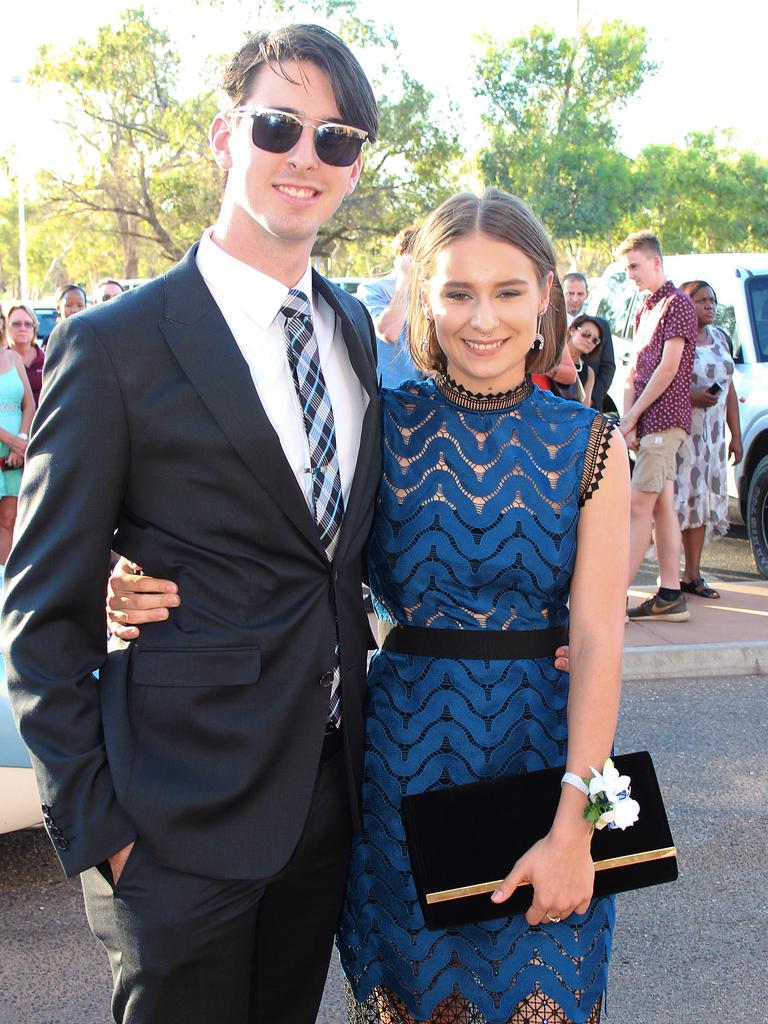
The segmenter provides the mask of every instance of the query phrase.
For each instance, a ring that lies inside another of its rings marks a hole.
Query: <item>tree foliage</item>
[[[356,0],[197,0],[230,18],[238,31],[295,20],[318,20],[342,36],[370,69],[381,110],[380,140],[365,150],[365,165],[358,187],[319,234],[314,253],[324,271],[339,276],[367,276],[389,268],[391,239],[404,225],[416,221],[457,188],[460,173],[473,163],[486,183],[512,191],[528,201],[553,235],[564,266],[575,263],[588,272],[600,271],[629,229],[654,227],[668,252],[768,249],[768,160],[754,153],[737,151],[725,135],[691,133],[683,146],[651,145],[632,161],[621,150],[614,118],[656,68],[648,58],[645,31],[616,21],[566,39],[541,26],[509,42],[485,36],[475,70],[475,93],[485,101],[484,141],[478,153],[462,156],[454,127],[462,111],[439,106],[424,85],[403,67],[393,28],[359,16]],[[179,82],[180,58],[169,34],[153,25],[141,8],[126,11],[114,27],[102,26],[91,43],[82,40],[64,52],[44,46],[30,80],[55,103],[65,102],[69,152],[48,154],[59,172],[45,171],[27,197],[28,277],[39,293],[73,278],[89,287],[105,273],[129,277],[158,274],[180,255],[216,217],[223,179],[208,150],[208,127],[215,111],[214,60],[203,70],[202,92],[183,98]],[[0,157],[0,286],[13,287],[18,271],[14,158]]]
[[[77,164],[68,175],[49,174],[48,199],[53,213],[71,222],[73,231],[96,231],[120,240],[123,275],[135,278],[141,267],[154,269],[159,262],[177,260],[212,216],[218,203],[219,176],[207,153],[207,129],[216,105],[211,91],[186,102],[177,97],[179,57],[166,33],[152,26],[141,8],[123,13],[118,28],[100,27],[94,44],[82,41],[62,54],[45,45],[29,80],[43,90],[49,88],[64,96],[68,112],[66,125]]]
[[[179,98],[179,57],[167,33],[153,26],[141,8],[124,12],[117,27],[101,26],[93,43],[82,40],[62,53],[44,45],[30,79],[32,85],[64,97],[67,109],[66,127],[72,146],[68,173],[47,172],[39,186],[46,213],[50,268],[66,266],[59,276],[88,280],[94,278],[93,263],[126,277],[151,276],[178,258],[216,216],[223,180],[208,150],[207,133],[216,106],[213,88],[189,100]],[[390,238],[406,223],[418,218],[453,189],[451,166],[458,154],[456,136],[431,117],[433,98],[422,84],[400,68],[393,30],[357,16],[355,0],[318,0],[310,5],[357,50],[368,48],[376,53],[387,80],[380,85],[382,128],[380,143],[366,153],[366,165],[360,185],[318,237],[315,254],[333,274],[367,273],[384,268]],[[299,5],[288,0],[271,0],[268,14],[285,20]],[[45,273],[38,259],[35,280]]]
[[[366,155],[362,176],[354,193],[345,200],[333,220],[320,231],[315,253],[330,260],[335,274],[366,276],[386,270],[391,263],[390,241],[403,227],[419,220],[455,190],[458,144],[455,134],[439,127],[430,117],[431,95],[421,83],[402,71],[399,85],[402,92],[396,100],[383,99],[379,102],[381,121],[380,139]]]
[[[485,49],[475,69],[475,93],[488,101],[484,118],[489,138],[479,155],[479,165],[485,181],[521,196],[532,205],[557,241],[573,255],[584,245],[607,234],[625,210],[631,189],[629,160],[618,149],[614,114],[637,92],[646,76],[656,69],[648,59],[645,30],[616,22],[603,25],[596,33],[581,32],[574,38],[557,38],[551,30],[536,25],[528,35],[502,43],[488,36],[482,40]]]
[[[638,157],[634,170],[635,217],[658,233],[666,252],[762,251],[768,248],[768,161],[754,153],[734,151],[725,139],[720,144],[714,132],[697,133],[687,135],[685,147],[653,145],[645,148]]]

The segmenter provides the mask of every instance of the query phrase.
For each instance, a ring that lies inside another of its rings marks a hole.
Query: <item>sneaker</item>
[[[628,609],[627,616],[629,621],[633,621],[650,619],[676,622],[687,621],[690,617],[685,597],[681,593],[675,600],[669,601],[662,598],[658,593],[648,598],[638,606]]]

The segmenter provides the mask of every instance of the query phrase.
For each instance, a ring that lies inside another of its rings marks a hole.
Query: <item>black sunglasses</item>
[[[315,149],[319,159],[326,164],[339,167],[352,165],[359,156],[363,144],[368,138],[368,133],[361,129],[346,125],[309,118],[303,118],[288,112],[267,108],[243,106],[231,110],[231,115],[252,116],[251,138],[254,145],[263,150],[274,153],[284,153],[290,151],[299,141],[304,127],[313,127]]]
[[[588,341],[593,341],[595,345],[599,345],[602,340],[600,334],[593,334],[586,331],[582,325],[580,325],[574,328],[577,331]]]

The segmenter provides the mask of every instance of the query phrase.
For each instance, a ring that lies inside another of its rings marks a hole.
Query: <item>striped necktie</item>
[[[312,505],[315,519],[328,559],[332,560],[337,545],[343,514],[343,501],[332,404],[325,384],[307,296],[299,290],[291,289],[280,311],[285,319],[284,329],[288,360],[302,412],[304,429],[307,436],[312,484]],[[329,722],[337,727],[341,718],[341,696],[337,645],[337,658],[329,702]]]

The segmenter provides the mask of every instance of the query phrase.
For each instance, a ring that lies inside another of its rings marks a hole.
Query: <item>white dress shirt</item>
[[[284,319],[278,314],[288,295],[289,288],[228,254],[213,241],[211,228],[203,233],[196,257],[197,267],[227,323],[249,368],[254,385],[270,422],[279,437],[283,452],[311,509],[312,505],[312,483],[308,445],[301,408],[289,366],[283,329]],[[294,287],[302,291],[309,299],[323,374],[333,409],[343,498],[346,507],[357,461],[363,418],[369,399],[350,362],[340,324],[333,309],[312,290],[310,263]],[[212,342],[212,358],[215,367],[215,349]]]

